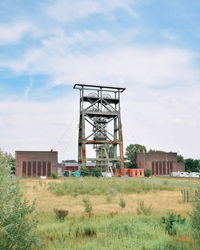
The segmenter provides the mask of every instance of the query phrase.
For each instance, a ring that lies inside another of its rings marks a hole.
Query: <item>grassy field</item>
[[[192,211],[192,203],[187,203],[183,202],[181,190],[189,190],[191,194],[200,184],[200,180],[196,179],[157,178],[116,178],[108,179],[87,177],[89,178],[63,178],[55,180],[24,179],[20,179],[20,186],[23,196],[32,201],[36,198],[36,208],[35,213],[39,221],[38,229],[42,238],[44,238],[45,245],[44,249],[145,249],[199,249],[191,235],[191,230],[189,220],[189,215]],[[185,223],[181,225],[176,224],[176,234],[170,235],[166,232],[165,228],[161,220],[161,216],[168,216],[169,213],[180,214],[187,218]],[[64,222],[57,220],[53,211],[55,209],[67,209],[69,213]],[[137,211],[142,200],[146,209],[150,207],[150,213],[148,216],[143,213],[138,215]],[[85,207],[83,202],[83,198],[88,198],[92,206],[92,211],[89,213],[85,213]],[[120,206],[120,199],[125,201],[125,208]]]

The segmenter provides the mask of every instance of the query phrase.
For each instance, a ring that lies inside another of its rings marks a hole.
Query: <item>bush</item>
[[[123,208],[125,208],[126,204],[126,201],[122,198],[120,198],[119,205]]]
[[[145,177],[150,177],[151,175],[151,169],[147,168],[148,169],[145,169],[144,173]]]
[[[58,177],[56,173],[52,172],[51,176],[53,180],[54,179],[58,179]]]
[[[150,216],[152,213],[152,207],[150,204],[149,208],[147,205],[146,207],[143,200],[140,201],[138,201],[138,206],[136,210],[138,215],[141,215],[142,214],[146,216]]]
[[[61,221],[64,221],[65,218],[68,214],[68,210],[60,209],[53,208],[55,209],[53,210],[56,215],[56,218]]]
[[[92,210],[92,205],[89,199],[90,198],[83,198],[82,200],[84,204],[85,208],[85,212],[87,213],[90,213]]]
[[[162,217],[162,223],[165,224],[165,231],[170,235],[175,235],[176,233],[175,224],[184,224],[186,220],[186,218],[182,218],[181,215],[176,215],[172,213],[167,216],[169,217]]]
[[[100,177],[101,175],[101,168],[99,167],[95,167],[97,168],[93,168],[92,171],[92,176],[96,177]]]
[[[84,177],[89,175],[89,172],[87,167],[81,167],[80,170],[80,175]]]
[[[196,190],[195,200],[193,204],[194,205],[194,209],[192,214],[191,217],[191,222],[193,233],[199,244],[200,244],[200,188],[197,192]]]
[[[29,205],[27,200],[22,200],[19,190],[19,186],[15,177],[11,174],[6,155],[1,155],[0,158],[0,249],[40,249],[42,246],[38,238],[39,235],[36,233],[37,221],[29,216],[34,211],[35,207],[35,203]]]

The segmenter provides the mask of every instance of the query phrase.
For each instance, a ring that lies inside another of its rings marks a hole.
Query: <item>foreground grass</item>
[[[148,217],[142,216],[138,216],[131,214],[122,214],[112,213],[105,215],[95,215],[91,214],[78,217],[69,217],[63,222],[56,221],[53,214],[42,213],[39,215],[42,219],[39,226],[39,231],[42,237],[44,238],[46,245],[45,249],[114,249],[164,249],[198,249],[190,235],[190,225],[188,222],[181,226],[177,226],[177,235],[172,237],[167,234],[161,222],[160,217],[154,216]]]

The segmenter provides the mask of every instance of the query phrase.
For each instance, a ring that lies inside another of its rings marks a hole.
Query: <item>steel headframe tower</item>
[[[101,168],[105,166],[105,158],[107,158],[108,165],[112,162],[112,167],[116,168],[116,162],[119,161],[121,165],[121,174],[124,175],[124,169],[123,146],[122,125],[121,121],[120,108],[120,94],[126,89],[124,88],[114,87],[97,85],[79,84],[75,84],[74,89],[80,89],[80,118],[79,125],[78,148],[78,158],[79,166],[85,167],[87,161],[91,161],[96,162],[96,166],[100,166]],[[96,158],[86,158],[86,145],[92,144],[96,152]],[[86,124],[90,124],[92,127],[92,131],[86,136]],[[112,132],[109,132],[107,126],[112,126]],[[119,151],[119,158],[117,155]]]

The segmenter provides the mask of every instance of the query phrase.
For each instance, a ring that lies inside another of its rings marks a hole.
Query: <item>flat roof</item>
[[[120,90],[118,91],[122,92],[127,88],[117,87],[111,86],[99,85],[87,84],[83,84],[75,83],[73,88],[75,89],[77,88],[78,90],[78,87],[84,87],[97,88],[101,89],[102,88],[107,89]]]
[[[50,151],[52,150],[48,151],[29,151],[25,150],[27,151],[19,150],[14,151],[17,153],[23,152],[21,153],[58,153],[58,151]]]

